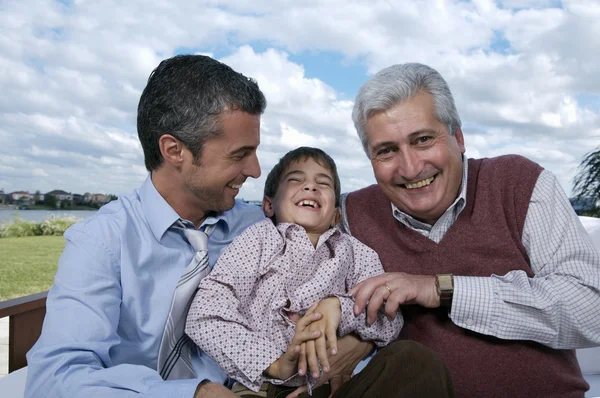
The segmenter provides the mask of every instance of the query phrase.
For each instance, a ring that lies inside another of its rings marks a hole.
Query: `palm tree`
[[[593,151],[589,152],[584,158],[578,168],[578,171],[574,179],[574,186],[573,191],[577,198],[581,200],[589,200],[597,206],[592,211],[593,215],[600,216],[600,209],[597,207],[600,200],[600,147]]]

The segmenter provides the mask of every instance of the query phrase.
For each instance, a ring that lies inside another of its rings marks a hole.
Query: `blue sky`
[[[0,186],[5,192],[61,189],[75,193],[94,192],[124,194],[139,186],[146,176],[135,127],[137,102],[149,73],[163,58],[184,52],[208,53],[258,81],[270,104],[262,120],[262,143],[258,153],[264,177],[246,182],[239,196],[248,199],[260,199],[266,173],[285,152],[300,145],[318,146],[329,152],[339,165],[344,192],[375,183],[369,161],[363,153],[350,118],[353,101],[359,87],[377,71],[394,63],[423,62],[439,70],[450,84],[462,119],[468,157],[488,157],[511,153],[523,154],[555,173],[567,193],[571,194],[571,181],[584,154],[600,146],[600,26],[600,3],[585,1],[408,1],[387,1],[331,0],[279,1],[275,8],[272,1],[222,0],[151,2],[25,0],[0,3],[0,141]]]

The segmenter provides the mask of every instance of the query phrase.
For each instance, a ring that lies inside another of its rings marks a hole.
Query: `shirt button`
[[[466,321],[466,325],[469,326],[473,326],[474,322],[472,318],[468,318]]]

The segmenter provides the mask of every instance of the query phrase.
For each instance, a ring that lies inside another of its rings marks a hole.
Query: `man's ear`
[[[464,137],[461,128],[459,127],[455,133],[455,139],[456,139],[460,149],[463,154],[465,153],[466,149],[465,150]]]
[[[272,199],[265,195],[263,198],[262,205],[263,210],[265,215],[269,218],[273,218],[274,214],[274,210],[273,201]]]
[[[184,158],[184,146],[182,142],[173,136],[169,134],[163,134],[159,139],[159,148],[164,161],[176,167],[180,167],[183,162]]]

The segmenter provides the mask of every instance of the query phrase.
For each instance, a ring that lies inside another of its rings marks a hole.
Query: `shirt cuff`
[[[340,324],[338,328],[338,334],[341,338],[347,334],[357,331],[357,326],[360,321],[365,322],[364,315],[362,314],[355,316],[353,311],[354,303],[355,303],[354,298],[350,295],[336,294],[335,296],[339,299],[341,307],[341,317]]]
[[[274,362],[280,358],[283,354],[281,351],[273,346],[269,346],[265,345],[264,347],[265,351],[262,356],[256,355],[253,362],[251,358],[246,358],[247,362],[240,366],[241,376],[242,376],[238,381],[245,385],[248,388],[256,392],[260,390],[261,386],[266,380],[275,384],[277,383],[272,381],[278,379],[271,379],[264,375],[264,371]],[[236,379],[237,374],[235,373],[230,376]]]
[[[489,277],[475,277],[453,276],[454,288],[450,318],[459,327],[487,335],[491,334],[489,330],[494,328],[494,300],[499,298],[499,293],[495,286],[493,278]]]
[[[158,382],[150,387],[146,396],[148,398],[181,397],[182,398],[193,398],[198,385],[203,379],[186,379],[184,380],[171,380]]]

